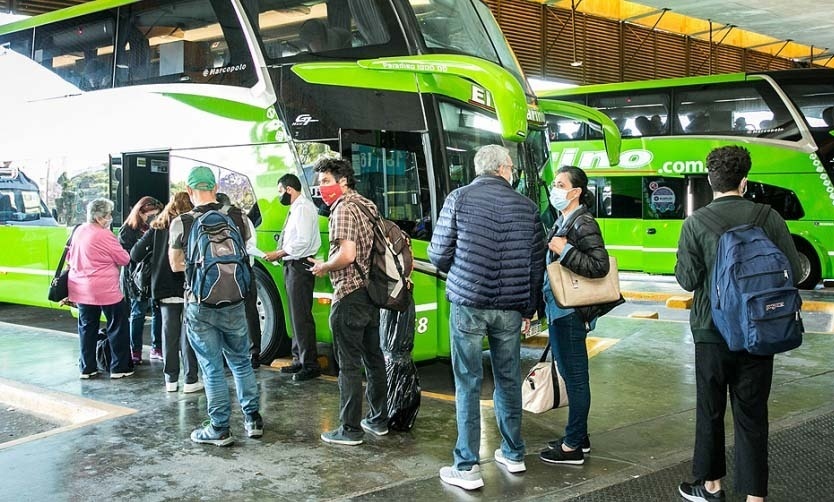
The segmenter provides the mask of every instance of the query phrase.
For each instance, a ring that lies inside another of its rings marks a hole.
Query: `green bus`
[[[50,306],[45,293],[68,234],[68,227],[83,221],[86,202],[102,195],[115,201],[114,226],[118,226],[136,200],[148,194],[166,202],[172,192],[183,189],[188,170],[199,163],[214,168],[221,190],[255,222],[259,249],[274,250],[288,210],[277,201],[276,182],[285,172],[298,174],[308,195],[320,203],[312,167],[318,159],[330,156],[351,159],[358,176],[358,190],[412,236],[415,258],[416,337],[413,358],[423,360],[450,355],[443,276],[428,262],[426,249],[446,194],[474,179],[473,154],[478,147],[492,142],[506,145],[521,170],[519,190],[538,200],[547,198],[539,175],[550,161],[544,114],[486,4],[473,0],[98,0],[0,27],[0,107],[0,204],[0,302]],[[281,267],[258,260],[255,266],[265,361],[288,352],[290,334]],[[331,341],[327,319],[332,289],[326,278],[317,280],[314,311],[319,341]],[[607,136],[616,162],[616,126],[599,112],[566,103],[565,116],[589,120]],[[549,103],[546,109],[558,113],[561,104]],[[322,216],[319,228],[326,235],[328,222]]]
[[[662,274],[673,273],[678,239],[684,217],[710,202],[713,196],[706,179],[705,158],[711,149],[726,145],[742,145],[751,152],[752,164],[746,198],[771,205],[786,221],[804,263],[800,286],[812,290],[822,278],[834,277],[834,107],[834,69],[807,69],[799,70],[733,74],[576,87],[542,94],[540,101],[564,100],[592,107],[611,118],[623,136],[619,166],[611,167],[603,154],[598,132],[582,123],[562,117],[547,117],[553,166],[573,164],[589,171],[597,201],[595,209],[607,246],[617,258],[620,269]]]

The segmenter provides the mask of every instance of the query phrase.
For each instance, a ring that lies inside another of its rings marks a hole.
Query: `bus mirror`
[[[621,137],[620,132],[616,124],[605,114],[593,108],[575,103],[564,101],[560,101],[540,98],[538,101],[539,107],[543,113],[561,116],[586,123],[592,123],[597,124],[601,127],[606,151],[609,163],[612,167],[618,165],[621,149]]]
[[[58,213],[56,208],[52,208],[51,211],[52,218],[56,220],[57,222],[58,217]]]

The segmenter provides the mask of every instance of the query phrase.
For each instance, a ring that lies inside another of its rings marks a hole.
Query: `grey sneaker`
[[[374,425],[370,420],[366,419],[362,419],[360,423],[361,427],[364,431],[372,434],[376,436],[383,436],[388,434],[389,430],[386,424],[382,424]]]
[[[191,440],[197,443],[208,444],[212,444],[218,446],[226,446],[230,445],[234,442],[234,438],[231,435],[229,429],[217,429],[210,423],[209,423],[203,427],[193,430],[190,436]]]
[[[263,436],[263,420],[259,412],[254,412],[253,414],[245,416],[244,425],[246,432],[248,437],[253,438],[259,438]]]
[[[498,463],[504,465],[508,472],[513,473],[518,473],[526,471],[526,465],[523,459],[518,461],[509,459],[505,457],[501,449],[500,448],[495,450],[494,455],[494,460]]]
[[[474,490],[485,486],[482,478],[479,465],[475,463],[469,471],[458,470],[452,466],[442,467],[439,472],[441,481],[451,485],[457,486],[466,490]]]
[[[334,444],[353,446],[362,444],[364,439],[358,438],[353,438],[344,434],[340,428],[332,431],[322,433],[320,437],[324,442]]]

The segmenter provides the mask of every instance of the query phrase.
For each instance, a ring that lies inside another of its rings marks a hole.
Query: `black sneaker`
[[[259,356],[260,355],[255,354],[251,354],[250,359],[251,365],[253,369],[258,369],[260,365]]]
[[[549,441],[546,446],[550,449],[556,449],[560,448],[564,440],[564,437],[555,440]],[[582,441],[581,448],[584,454],[590,453],[591,449],[591,444],[588,436]]]
[[[584,463],[584,454],[580,448],[570,452],[564,451],[561,447],[560,448],[544,450],[539,454],[539,458],[544,462],[554,464],[561,464],[580,465]]]
[[[704,481],[696,481],[693,483],[682,482],[678,488],[679,493],[685,500],[696,502],[716,502],[725,500],[725,495],[723,490],[713,493],[707,491]]]
[[[304,368],[294,374],[292,378],[295,381],[304,381],[313,379],[318,378],[321,374],[321,370],[318,368]]]
[[[194,430],[191,434],[191,440],[197,443],[212,444],[218,446],[227,446],[232,444],[234,440],[228,428],[224,429],[216,429],[210,422],[203,427]]]
[[[245,416],[244,425],[246,432],[248,437],[253,438],[259,438],[263,436],[263,420],[259,412],[254,412],[253,414]]]
[[[292,363],[291,365],[282,367],[280,370],[281,373],[286,374],[292,374],[297,373],[302,370],[303,366],[299,363]]]

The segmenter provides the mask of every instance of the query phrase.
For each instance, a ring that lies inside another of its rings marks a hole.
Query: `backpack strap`
[[[354,201],[348,201],[353,205],[359,209],[369,220],[372,224],[378,221],[379,217],[379,213],[375,218],[372,212],[361,203]],[[353,264],[363,281],[367,284],[367,278],[361,267],[360,267],[357,262],[354,258]],[[371,249],[371,254],[373,254],[374,246],[372,242]]]
[[[754,225],[758,227],[763,228],[769,215],[770,210],[771,206],[767,204],[757,204],[757,211],[754,220]]]
[[[708,205],[701,209],[701,213],[703,217],[702,221],[707,227],[711,231],[720,237],[730,226],[723,222],[719,214]]]

